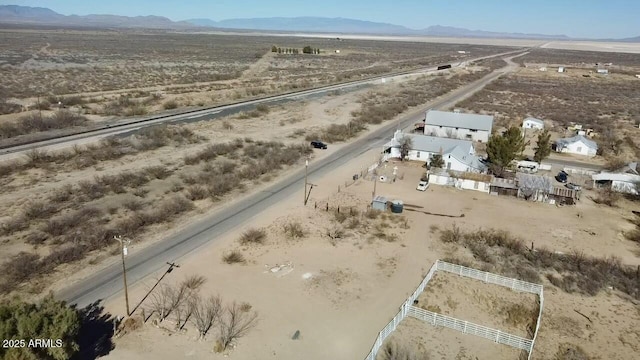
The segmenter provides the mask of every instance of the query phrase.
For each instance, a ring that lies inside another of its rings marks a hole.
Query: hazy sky
[[[280,16],[284,17],[307,16],[341,17],[397,24],[417,29],[435,25],[462,27],[474,30],[552,34],[563,34],[575,37],[602,38],[618,38],[640,36],[640,0],[440,0],[322,0],[318,1],[302,0],[187,0],[179,1],[157,0],[22,0],[6,1],[0,0],[0,4],[11,4],[47,7],[64,15],[109,14],[133,16],[140,15],[159,15],[175,20],[194,18],[208,18],[214,20],[233,18],[268,17]]]

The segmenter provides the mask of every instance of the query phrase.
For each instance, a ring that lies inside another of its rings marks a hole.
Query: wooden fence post
[[[326,208],[327,213],[329,209],[329,205],[327,201]]]
[[[337,209],[337,213],[340,213],[340,208],[338,205]]]

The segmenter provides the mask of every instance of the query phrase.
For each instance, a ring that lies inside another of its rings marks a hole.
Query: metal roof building
[[[473,114],[454,112],[449,112],[433,110],[429,110],[426,114],[425,121],[425,125],[432,125],[457,128],[481,130],[492,132],[493,116],[487,115]]]

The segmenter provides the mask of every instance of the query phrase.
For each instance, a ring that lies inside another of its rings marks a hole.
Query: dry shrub
[[[302,225],[299,221],[292,221],[287,223],[286,223],[283,228],[284,232],[286,236],[292,239],[304,238],[306,234],[306,233]]]
[[[164,179],[170,176],[173,172],[173,171],[161,165],[157,165],[159,166],[153,166],[145,168],[144,170],[147,174],[156,179]]]
[[[417,353],[415,349],[411,349],[407,344],[398,342],[397,340],[390,340],[381,348],[376,359],[379,360],[427,360],[430,358],[423,354]]]
[[[253,228],[249,229],[242,233],[241,237],[239,239],[240,245],[257,244],[262,244],[265,242],[267,235],[266,230],[262,229],[257,229]]]
[[[93,207],[86,207],[77,211],[54,218],[49,219],[42,228],[42,231],[52,236],[60,236],[72,232],[73,229],[84,223],[97,219],[103,215],[102,211]]]
[[[560,345],[558,350],[555,355],[554,360],[589,360],[591,359],[581,347],[577,345],[566,343]]]
[[[29,203],[26,207],[23,212],[24,216],[28,221],[38,219],[42,219],[50,216],[58,211],[57,207],[51,204],[46,203],[41,201],[34,201]]]
[[[73,187],[71,184],[67,184],[54,191],[53,195],[49,197],[49,200],[55,203],[61,203],[69,200],[73,194]]]
[[[189,199],[193,201],[205,199],[208,195],[208,193],[207,189],[199,185],[191,185],[193,186],[188,187],[186,193],[186,197]]]
[[[619,201],[621,197],[620,193],[614,191],[608,188],[604,189],[598,191],[598,195],[592,198],[593,201],[598,204],[606,205],[611,207],[616,206],[617,202]]]
[[[223,261],[227,264],[246,263],[246,260],[244,256],[240,251],[235,250],[230,252],[223,255]]]
[[[132,197],[123,202],[122,205],[127,209],[131,211],[136,211],[140,210],[144,207],[145,203],[136,198]]]
[[[556,253],[543,248],[538,248],[533,251],[526,246],[523,241],[504,231],[480,229],[469,233],[463,233],[461,239],[457,241],[465,246],[474,256],[478,260],[486,264],[493,264],[493,268],[506,276],[514,277],[533,282],[540,282],[540,273],[545,271],[550,282],[567,292],[576,292],[593,296],[606,287],[610,286],[635,298],[640,300],[640,288],[637,282],[636,268],[624,265],[615,257],[600,258],[596,257],[589,257],[579,252],[568,254]]]
[[[10,284],[14,286],[30,278],[38,273],[40,268],[40,256],[34,253],[21,252],[16,255],[10,260],[4,263],[0,267],[0,274],[7,284]]]
[[[372,220],[378,218],[382,213],[382,211],[373,209],[368,209],[364,214],[365,217]]]
[[[440,240],[445,243],[458,243],[462,240],[463,236],[462,232],[459,227],[455,224],[453,224],[450,229],[445,229],[441,230],[440,235]]]
[[[0,126],[0,138],[9,138],[21,135],[38,132],[42,132],[56,129],[60,129],[82,125],[86,123],[87,119],[83,116],[71,112],[66,110],[58,110],[49,116],[41,116],[38,112],[20,117],[17,121],[10,123],[6,123],[2,126]]]
[[[175,109],[179,106],[178,105],[177,101],[173,100],[169,100],[163,103],[163,108],[166,110]]]

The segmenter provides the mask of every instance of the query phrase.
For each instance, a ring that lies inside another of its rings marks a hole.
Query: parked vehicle
[[[565,186],[569,189],[570,189],[574,190],[579,191],[581,190],[581,186],[574,183],[567,183]]]
[[[429,185],[429,183],[425,181],[420,181],[416,189],[419,191],[426,191],[428,189]]]
[[[563,183],[567,183],[568,179],[568,174],[564,171],[560,171],[556,176],[555,178],[558,182]]]
[[[313,141],[312,140],[311,145],[313,148],[322,149],[327,149],[327,145],[324,143],[320,141]]]

